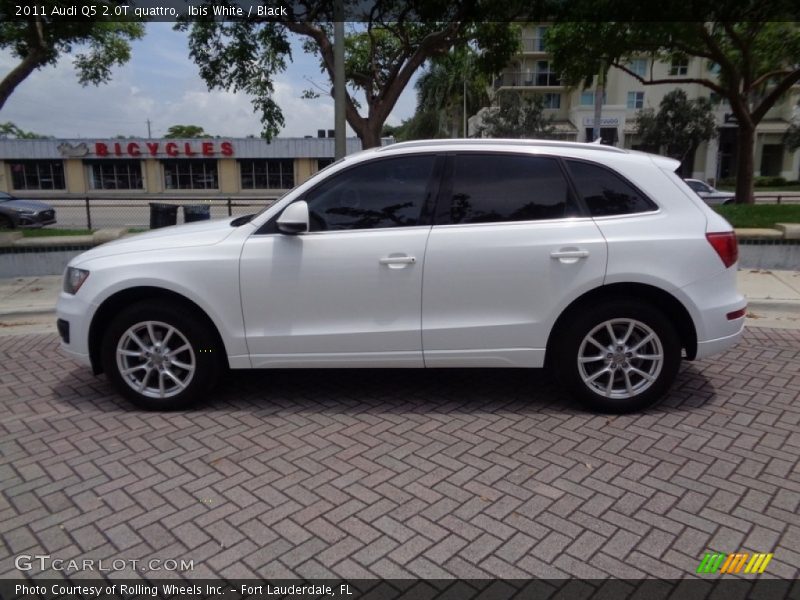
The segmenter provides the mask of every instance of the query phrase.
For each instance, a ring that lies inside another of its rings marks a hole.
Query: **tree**
[[[396,137],[403,139],[446,138],[462,136],[467,138],[467,132],[463,130],[464,119],[490,103],[487,91],[492,73],[481,70],[479,58],[470,47],[462,47],[432,60],[429,66],[420,76],[415,84],[417,92],[417,108],[411,119],[403,124],[403,128]],[[465,92],[466,94],[466,115],[465,112]]]
[[[44,139],[52,136],[41,135],[37,133],[23,130],[17,126],[12,122],[0,123],[0,139],[12,138],[13,139]]]
[[[168,128],[167,133],[163,136],[166,138],[210,138],[211,136],[205,132],[203,127],[195,125],[174,125]]]
[[[716,135],[716,125],[710,101],[702,97],[690,101],[684,89],[677,89],[666,94],[660,103],[658,114],[652,109],[644,109],[637,114],[637,132],[643,145],[665,149],[667,155],[681,161],[682,176],[691,176],[692,167],[696,150],[701,143],[709,140]]]
[[[573,0],[563,16],[574,21],[560,23],[549,29],[547,39],[548,49],[553,53],[555,66],[568,84],[576,84],[595,73],[602,59],[646,85],[662,85],[699,84],[728,102],[738,125],[738,147],[736,197],[738,202],[752,202],[754,164],[755,128],[765,115],[800,78],[800,28],[791,18],[797,10],[789,0],[760,1],[752,0],[721,1],[708,20],[693,22],[644,22],[654,18],[648,4],[630,0],[621,0],[614,5],[616,9],[629,15],[625,22],[594,22],[587,19],[597,11],[593,0]],[[703,72],[682,73],[679,69],[669,76],[654,78],[652,72],[641,76],[629,67],[629,59],[643,55],[667,62],[697,58],[703,60]]]
[[[487,109],[482,123],[478,128],[478,135],[484,137],[509,138],[548,139],[556,137],[556,132],[553,116],[544,117],[544,100],[541,95],[523,96],[514,91],[506,93],[498,94],[498,106]]]
[[[0,110],[18,85],[35,71],[49,65],[54,65],[62,55],[70,54],[75,46],[86,46],[85,50],[75,55],[74,60],[79,82],[85,86],[89,84],[97,85],[110,81],[112,67],[126,63],[130,58],[130,41],[141,38],[144,34],[144,27],[141,23],[125,22],[112,22],[99,19],[70,20],[62,17],[32,16],[16,20],[9,18],[15,6],[6,0],[0,1],[0,48],[20,60],[18,64],[0,79]],[[49,16],[55,7],[62,6],[63,2],[56,0],[43,0],[36,3],[38,11],[44,9]],[[98,14],[103,14],[102,6],[109,3],[92,0],[83,4],[94,6]]]
[[[351,26],[345,40],[347,93],[345,100],[347,121],[367,148],[379,145],[383,125],[415,72],[431,59],[469,42],[473,43],[482,64],[498,71],[519,46],[511,20],[529,5],[522,0],[512,0],[501,7],[468,0],[375,0],[369,3],[348,3],[352,12],[363,4],[368,12],[358,18],[348,13],[348,20],[360,22]],[[281,108],[274,102],[274,76],[285,69],[287,59],[291,59],[289,33],[304,37],[304,50],[318,55],[322,72],[332,81],[334,65],[332,32],[333,0],[297,0],[290,9],[289,19],[278,22],[255,18],[236,22],[218,22],[211,19],[176,26],[190,31],[190,55],[199,66],[201,75],[210,88],[241,90],[253,96],[253,104],[262,116],[263,136],[269,138],[277,134],[284,122]]]

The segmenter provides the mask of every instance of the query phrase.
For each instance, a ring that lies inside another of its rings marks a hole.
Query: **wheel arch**
[[[91,366],[94,374],[103,373],[101,351],[103,332],[116,314],[129,305],[144,300],[159,300],[177,305],[193,313],[207,325],[221,347],[226,348],[218,328],[206,312],[193,301],[179,293],[163,288],[152,286],[138,286],[118,291],[104,300],[94,313],[89,329],[88,337]],[[227,352],[223,352],[224,367],[228,368]]]
[[[612,298],[638,299],[658,307],[674,325],[688,360],[693,360],[697,352],[697,331],[693,320],[687,309],[676,297],[662,289],[648,284],[628,282],[605,285],[591,290],[578,297],[563,310],[552,327],[548,338],[546,354],[546,361],[552,354],[552,347],[558,336],[559,329],[570,319],[572,314],[588,305]]]

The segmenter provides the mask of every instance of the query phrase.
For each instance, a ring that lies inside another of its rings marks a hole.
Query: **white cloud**
[[[63,58],[53,67],[47,67],[34,73],[17,88],[0,112],[0,122],[13,121],[21,128],[43,134],[67,138],[77,137],[96,138],[119,135],[146,136],[149,118],[153,137],[161,136],[173,124],[195,124],[214,135],[237,137],[260,134],[261,123],[247,95],[221,90],[209,91],[188,56],[184,34],[162,27],[149,29],[147,38],[135,44],[131,62],[114,70],[111,81],[106,85],[83,87],[79,84],[70,57]],[[283,111],[285,125],[279,135],[289,137],[315,136],[318,129],[334,128],[333,100],[326,94],[315,100],[301,99],[302,91],[310,86],[305,77],[321,78],[313,60],[301,60],[276,77],[274,98]],[[414,112],[414,97],[412,81],[387,121],[395,125]],[[0,77],[19,62],[7,52],[0,52]],[[355,135],[349,126],[347,135]]]

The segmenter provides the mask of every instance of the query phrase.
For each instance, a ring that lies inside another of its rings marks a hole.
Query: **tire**
[[[101,357],[104,370],[117,391],[141,409],[166,411],[186,408],[201,400],[211,391],[218,380],[224,351],[210,327],[194,313],[176,305],[152,301],[142,301],[122,310],[109,325],[102,340]]]
[[[14,224],[10,217],[4,215],[0,215],[0,229],[14,229]]]
[[[553,364],[558,381],[577,399],[591,409],[603,412],[622,413],[637,411],[651,405],[666,393],[676,377],[681,362],[681,345],[674,326],[661,311],[641,301],[620,298],[605,300],[595,306],[579,308],[555,334]],[[618,343],[611,348],[611,329]]]

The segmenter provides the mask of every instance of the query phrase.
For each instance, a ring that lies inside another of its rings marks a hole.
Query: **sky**
[[[70,56],[63,56],[55,67],[47,67],[35,72],[20,84],[0,111],[0,122],[11,121],[24,130],[61,138],[101,138],[119,135],[147,137],[147,119],[151,121],[151,137],[162,137],[172,124],[189,124],[202,126],[208,134],[226,137],[260,136],[261,123],[246,94],[219,90],[209,91],[198,73],[198,68],[189,57],[186,33],[173,31],[171,23],[147,23],[145,37],[132,44],[131,60],[124,66],[115,68],[109,84],[84,87],[78,83]],[[327,78],[320,73],[318,58],[304,53],[296,37],[293,46],[293,59],[286,71],[275,78],[275,99],[284,112],[285,125],[279,136],[286,137],[316,136],[317,129],[332,129],[334,116],[333,101],[329,96],[307,101],[301,98],[302,91],[313,87],[307,79],[327,88]],[[396,125],[413,114],[416,101],[412,82],[403,93],[386,123]],[[19,61],[6,51],[0,51],[0,78],[15,66]],[[348,126],[348,136],[354,134]]]

